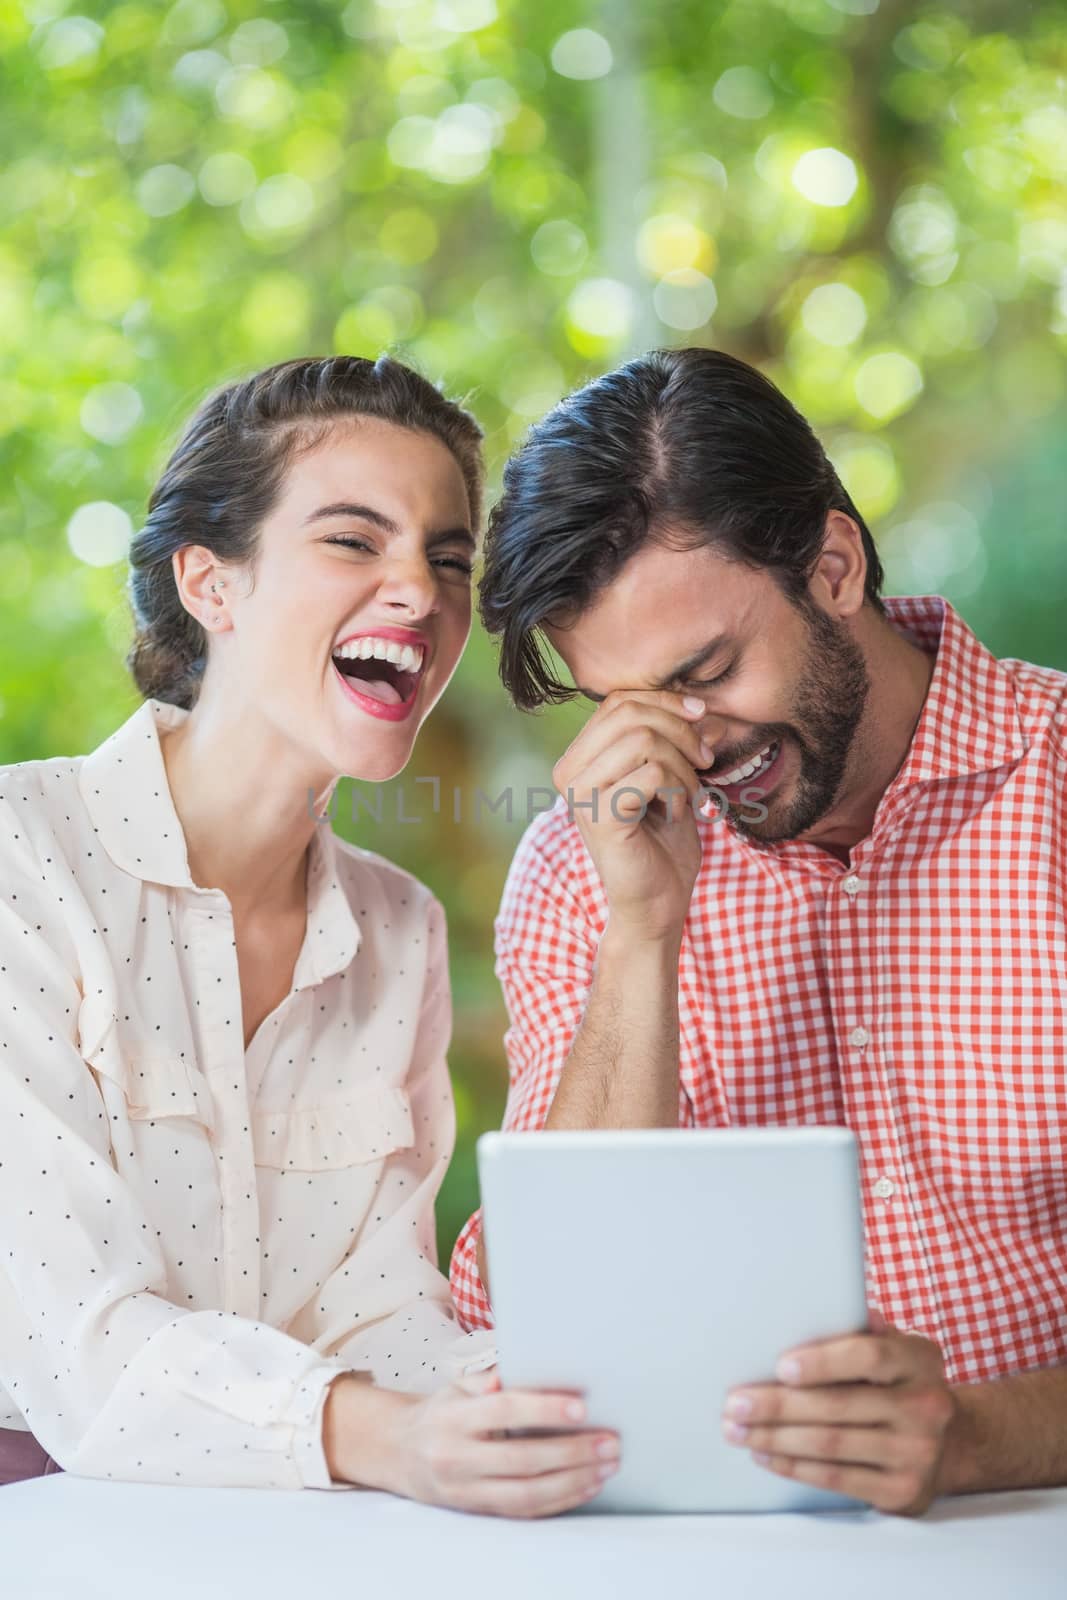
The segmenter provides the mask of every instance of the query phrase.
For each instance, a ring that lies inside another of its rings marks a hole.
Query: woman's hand
[[[584,1403],[575,1395],[503,1389],[495,1372],[458,1380],[447,1388],[425,1397],[385,1391],[340,1379],[330,1388],[340,1401],[357,1402],[350,1411],[342,1405],[327,1424],[340,1473],[331,1458],[332,1475],[428,1503],[484,1514],[529,1518],[555,1515],[591,1500],[619,1466],[619,1437],[604,1430],[577,1431],[586,1417]],[[538,1429],[538,1437],[513,1437],[518,1430]]]

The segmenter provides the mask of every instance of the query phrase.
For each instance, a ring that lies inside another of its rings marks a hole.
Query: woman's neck
[[[161,747],[172,799],[185,836],[190,873],[198,886],[223,889],[236,913],[290,914],[306,904],[307,849],[334,784],[313,783],[291,743],[253,714],[237,716],[200,702],[179,727],[161,736]]]

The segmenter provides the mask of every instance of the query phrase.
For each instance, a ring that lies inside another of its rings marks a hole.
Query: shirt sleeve
[[[534,823],[520,844],[509,873],[495,925],[496,974],[502,987],[510,1025],[503,1036],[510,1080],[502,1127],[507,1131],[540,1131],[544,1126],[591,987],[602,923],[600,907],[585,905],[574,882],[558,809]],[[492,1327],[492,1311],[478,1272],[477,1254],[482,1214],[480,1208],[462,1229],[452,1254],[450,1273],[454,1301],[462,1327],[471,1330]]]
[[[427,895],[425,968],[418,1021],[408,1074],[403,1086],[409,1100],[414,1137],[411,1146],[391,1152],[385,1159],[365,1225],[356,1234],[345,1257],[291,1326],[319,1349],[344,1361],[346,1369],[369,1373],[380,1387],[427,1394],[485,1357],[480,1342],[473,1345],[456,1320],[447,1278],[438,1269],[435,1218],[435,1202],[454,1149],[456,1120],[447,1056],[452,1026],[446,922],[442,905]]]
[[[326,1390],[346,1365],[265,1323],[218,1310],[186,1309],[167,1301],[165,1264],[137,1197],[111,1163],[107,1117],[98,1087],[77,1048],[77,1019],[81,996],[74,957],[55,909],[40,891],[42,874],[30,850],[7,836],[0,844],[0,1214],[4,1218],[0,1268],[0,1372],[33,1434],[64,1470],[84,1476],[149,1482],[301,1488],[330,1485],[320,1439]]]

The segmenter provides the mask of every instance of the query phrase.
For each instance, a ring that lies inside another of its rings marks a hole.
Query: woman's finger
[[[578,1394],[509,1389],[476,1397],[464,1406],[463,1427],[465,1433],[482,1436],[512,1430],[538,1429],[552,1433],[572,1433],[586,1421],[586,1407]]]
[[[540,1518],[559,1514],[596,1498],[613,1471],[610,1465],[597,1468],[581,1468],[540,1477],[517,1479],[487,1479],[470,1495],[471,1509],[495,1515],[523,1518]]]
[[[510,1438],[478,1442],[469,1455],[472,1470],[480,1477],[524,1478],[584,1468],[595,1468],[603,1463],[618,1462],[621,1453],[618,1436],[601,1430],[575,1434],[521,1439]]]

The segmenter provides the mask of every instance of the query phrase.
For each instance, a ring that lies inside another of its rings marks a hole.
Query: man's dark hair
[[[827,513],[837,508],[859,524],[867,563],[865,596],[882,616],[882,569],[872,538],[808,422],[770,381],[750,365],[721,351],[689,348],[650,352],[570,394],[537,424],[505,468],[503,494],[489,518],[478,610],[488,632],[501,637],[500,674],[516,705],[527,710],[572,698],[576,691],[553,675],[539,630],[545,622],[563,627],[577,619],[637,551],[650,540],[675,548],[711,547],[727,559],[770,571],[788,600],[802,610],[810,603],[808,584],[822,546]]]

